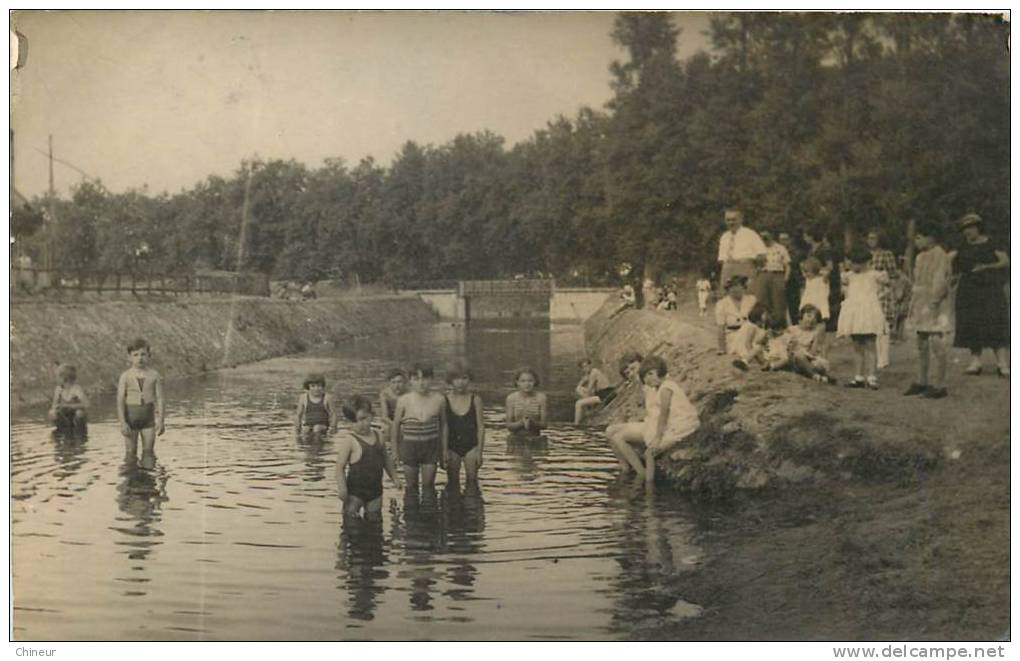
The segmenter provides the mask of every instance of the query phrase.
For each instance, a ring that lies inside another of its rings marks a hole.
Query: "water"
[[[640,485],[620,481],[603,437],[554,424],[543,442],[509,442],[499,425],[513,369],[527,362],[538,369],[556,421],[571,418],[577,361],[583,349],[579,327],[460,328],[439,324],[298,357],[278,359],[168,385],[168,431],[157,443],[158,464],[151,471],[125,465],[111,400],[94,402],[88,440],[81,443],[57,442],[46,427],[30,419],[14,423],[12,443],[12,537],[15,639],[22,640],[71,639],[94,640],[609,639],[639,636],[641,629],[699,615],[702,605],[687,603],[672,585],[701,562],[692,514],[684,500],[665,494],[647,495]],[[484,402],[488,431],[481,498],[441,494],[436,508],[408,508],[387,479],[383,523],[343,526],[335,491],[333,442],[300,443],[293,436],[293,410],[305,372],[324,371],[330,388],[345,394],[378,392],[386,368],[424,357],[439,366],[458,355],[469,358]]]

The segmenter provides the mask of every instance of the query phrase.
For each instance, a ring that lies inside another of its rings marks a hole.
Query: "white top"
[[[758,300],[752,295],[744,295],[739,304],[739,305],[729,296],[725,296],[716,303],[715,309],[716,325],[724,326],[728,329],[734,330],[745,322],[749,313]]]
[[[770,272],[785,272],[791,261],[789,253],[785,246],[778,243],[774,243],[767,247],[765,255],[766,259],[764,270]]]
[[[645,424],[645,437],[646,443],[653,440],[657,427],[661,410],[660,396],[663,390],[671,392],[668,417],[661,441],[663,445],[687,436],[699,426],[698,414],[697,409],[693,406],[680,386],[674,381],[667,378],[656,388],[644,386],[646,415]]]
[[[712,288],[712,285],[710,281],[706,279],[699,279],[696,284],[696,288],[698,292],[710,292]]]
[[[767,249],[757,232],[749,228],[741,226],[735,233],[727,231],[722,234],[719,244],[718,261],[723,262],[735,260],[747,260],[765,254]]]

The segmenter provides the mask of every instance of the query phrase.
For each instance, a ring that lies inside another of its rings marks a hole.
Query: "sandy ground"
[[[702,617],[651,625],[635,637],[655,639],[776,640],[1002,639],[1009,636],[1010,385],[996,375],[990,353],[983,376],[964,376],[968,353],[953,351],[948,378],[949,398],[936,401],[901,395],[915,377],[918,356],[912,340],[893,345],[891,365],[880,373],[880,392],[852,391],[840,387],[832,393],[841,403],[840,417],[888,423],[907,434],[944,445],[946,460],[937,468],[900,483],[840,481],[742,495],[707,517],[701,542],[710,561],[697,572],[665,579],[678,596],[707,607]],[[839,339],[830,352],[835,373],[843,379],[852,375],[852,353],[847,342]]]

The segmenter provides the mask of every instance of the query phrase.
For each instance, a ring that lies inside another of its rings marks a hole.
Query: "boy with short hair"
[[[125,440],[126,459],[137,459],[137,447],[139,435],[142,440],[142,464],[154,462],[154,447],[156,436],[165,433],[165,403],[162,378],[158,372],[150,367],[151,351],[149,343],[144,338],[138,338],[126,345],[131,366],[121,374],[118,382],[116,410],[122,434]]]

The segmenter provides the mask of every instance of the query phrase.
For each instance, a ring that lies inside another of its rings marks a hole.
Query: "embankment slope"
[[[435,321],[433,311],[417,297],[386,296],[360,299],[323,299],[299,302],[254,298],[190,300],[182,302],[23,303],[11,308],[12,406],[25,406],[47,401],[53,392],[55,363],[68,362],[77,365],[80,383],[92,394],[113,389],[119,374],[126,366],[125,344],[135,337],[146,337],[158,357],[159,368],[167,379],[303,351],[308,347]]]

